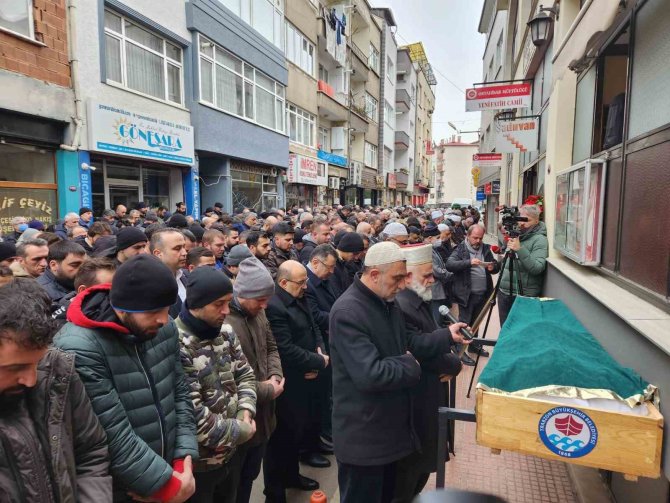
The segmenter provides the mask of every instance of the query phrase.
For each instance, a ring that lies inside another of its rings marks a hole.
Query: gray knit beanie
[[[234,296],[238,298],[254,299],[273,295],[275,286],[272,277],[264,265],[255,257],[250,257],[242,261],[239,265],[239,271],[233,288]]]

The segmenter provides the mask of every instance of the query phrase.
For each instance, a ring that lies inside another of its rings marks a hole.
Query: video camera
[[[518,207],[514,206],[509,207],[505,206],[501,206],[499,212],[502,217],[502,225],[506,232],[510,237],[515,238],[521,234],[521,230],[518,224],[520,222],[527,222],[529,218],[520,216]]]

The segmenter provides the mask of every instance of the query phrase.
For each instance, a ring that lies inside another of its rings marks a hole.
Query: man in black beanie
[[[129,501],[129,495],[164,502],[185,502],[195,491],[195,482],[192,472],[192,458],[197,460],[198,452],[193,406],[181,363],[175,356],[179,351],[179,340],[175,323],[168,316],[168,309],[177,299],[177,285],[173,274],[160,260],[148,255],[141,255],[125,261],[116,272],[113,284],[96,285],[82,292],[73,299],[67,314],[68,322],[55,337],[54,346],[76,354],[75,365],[94,410],[107,434],[111,468],[114,478],[114,501]]]
[[[353,263],[365,250],[365,244],[362,237],[358,233],[352,232],[347,232],[340,236],[336,248],[338,259],[333,276],[331,278],[331,285],[335,293],[338,298],[353,283],[353,279],[355,275],[355,270],[347,265]]]
[[[255,432],[256,388],[254,373],[243,352],[238,338],[230,325],[224,321],[230,312],[229,305],[233,297],[233,285],[223,272],[209,268],[197,268],[189,275],[186,298],[176,324],[179,333],[181,361],[190,387],[195,412],[200,458],[195,465],[196,492],[191,500],[200,503],[235,503],[243,458],[246,449],[239,447],[251,439]]]
[[[123,227],[116,236],[116,258],[119,264],[122,264],[132,257],[142,254],[148,253],[147,247],[148,239],[142,228],[134,227]]]

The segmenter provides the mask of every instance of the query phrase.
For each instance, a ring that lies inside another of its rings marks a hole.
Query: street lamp
[[[543,8],[541,4],[538,13],[526,24],[530,27],[532,43],[536,46],[542,46],[548,41],[549,37],[550,29],[553,23],[554,17],[558,18],[558,7]]]

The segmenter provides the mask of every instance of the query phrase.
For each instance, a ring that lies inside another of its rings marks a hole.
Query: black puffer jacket
[[[80,502],[105,503],[112,501],[112,479],[109,473],[109,461],[106,435],[99,422],[74,367],[74,356],[51,348],[39,363],[36,386],[27,392],[23,407],[0,410],[0,502],[54,501],[68,503]],[[46,466],[35,466],[35,459],[46,460]]]

